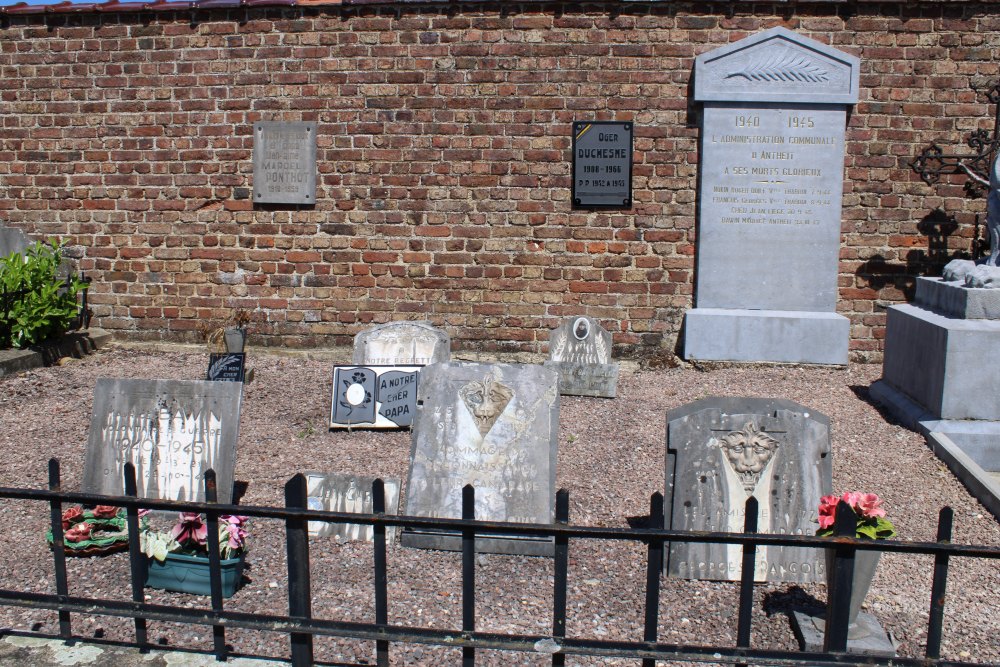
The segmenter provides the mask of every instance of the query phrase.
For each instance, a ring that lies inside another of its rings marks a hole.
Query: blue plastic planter
[[[197,556],[168,553],[165,561],[161,562],[151,558],[147,565],[146,586],[164,590],[211,596],[209,558],[205,556]],[[228,599],[235,593],[241,580],[245,557],[241,556],[237,558],[220,560],[223,596]]]

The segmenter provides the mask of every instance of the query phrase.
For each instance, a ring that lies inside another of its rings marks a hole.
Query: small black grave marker
[[[209,363],[207,375],[207,380],[214,381],[223,381],[244,382],[245,374],[245,353],[210,353]]]
[[[632,146],[633,126],[632,122],[591,121],[593,122],[573,122],[572,202],[575,208],[629,208],[632,204]]]

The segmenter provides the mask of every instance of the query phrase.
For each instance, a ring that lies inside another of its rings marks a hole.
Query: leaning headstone
[[[417,321],[413,322],[392,322],[379,325],[357,334],[354,342],[353,363],[361,365],[425,365],[450,360],[450,338],[448,334],[426,322]]]
[[[538,365],[445,363],[427,367],[422,371],[417,415],[412,433],[406,507],[407,515],[461,519],[462,488],[469,483],[475,487],[475,519],[525,523],[552,523],[558,438],[558,378],[555,372]],[[552,539],[519,537],[489,536],[476,538],[477,551],[529,555],[552,555]],[[403,546],[455,550],[461,548],[461,539],[455,532],[403,531]]]
[[[335,366],[334,372],[329,429],[346,428],[396,428],[410,426],[416,414],[417,394],[421,366]]]
[[[307,472],[306,477],[309,509],[360,514],[374,514],[372,487],[375,477]],[[309,534],[318,537],[332,537],[341,541],[372,541],[374,532],[371,525],[309,521],[308,526]],[[385,495],[385,513],[393,515],[398,514],[400,483],[398,479],[383,480]],[[387,539],[395,535],[395,530],[387,530]]]
[[[819,499],[832,492],[829,419],[821,414],[791,401],[775,399],[710,397],[667,412],[667,444],[665,512],[669,529],[689,531],[744,532],[745,503],[751,495],[759,501],[758,532],[810,536],[816,531]],[[673,542],[669,547],[668,573],[681,579],[740,580],[742,567],[741,545]],[[825,567],[822,552],[808,547],[757,547],[755,581],[825,582]]]
[[[618,364],[611,363],[611,351],[612,335],[595,320],[587,317],[569,317],[550,336],[549,350],[550,358],[544,364],[559,373],[559,391],[561,395],[593,396],[615,398],[616,388],[619,370]]]
[[[695,64],[695,99],[704,105],[700,157],[699,217],[695,308],[685,313],[685,355],[687,359],[847,364],[850,323],[837,312],[842,196],[847,108],[858,101],[859,59],[779,26],[699,56]]]
[[[84,493],[120,495],[124,492],[122,469],[125,462],[135,465],[139,497],[184,501],[204,501],[204,471],[214,469],[217,477],[218,501],[227,503],[231,501],[239,424],[242,384],[234,382],[98,379],[95,387],[93,409],[86,453],[83,486]]]

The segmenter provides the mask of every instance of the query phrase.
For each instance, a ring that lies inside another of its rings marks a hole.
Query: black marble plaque
[[[633,123],[626,122],[592,121],[594,122],[573,122],[572,202],[575,207],[588,208],[629,208],[632,203],[632,145]]]
[[[207,373],[207,380],[214,381],[224,381],[243,382],[245,373],[245,353],[210,353],[209,365]]]
[[[316,193],[316,122],[267,122],[261,121],[254,124],[253,173],[253,202],[261,203],[315,204]]]
[[[359,427],[370,428],[394,428],[410,426],[415,416],[419,367],[409,366],[337,366],[334,370],[334,379],[330,425],[330,429]]]

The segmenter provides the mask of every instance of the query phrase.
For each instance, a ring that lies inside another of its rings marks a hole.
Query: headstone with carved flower
[[[591,396],[615,398],[619,368],[618,364],[611,362],[612,337],[594,318],[582,317],[567,317],[550,337],[549,348],[550,359],[544,364],[559,373],[559,391],[561,395]]]

